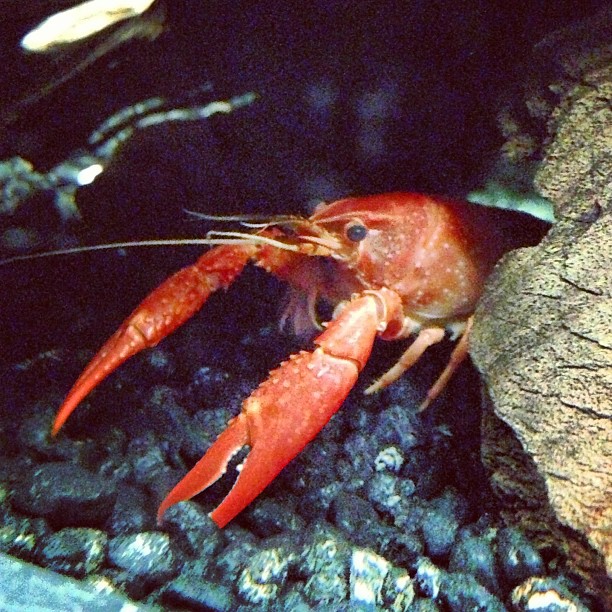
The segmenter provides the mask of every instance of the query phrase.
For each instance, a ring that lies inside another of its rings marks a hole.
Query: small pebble
[[[212,559],[221,548],[223,540],[223,533],[215,524],[205,511],[196,503],[192,501],[186,501],[171,506],[164,515],[162,527],[171,534],[174,542],[189,556],[207,559]]]
[[[484,536],[463,536],[458,539],[452,550],[449,561],[449,570],[452,572],[458,572],[473,575],[479,583],[493,593],[499,593],[500,589],[496,575],[496,566],[495,557],[490,543]]]
[[[517,612],[589,612],[588,608],[579,601],[560,581],[553,578],[541,577],[530,577],[512,591],[511,597],[513,606]]]
[[[168,534],[156,532],[143,532],[114,538],[109,542],[108,553],[108,559],[116,567],[127,572],[129,576],[136,580],[144,579],[148,582],[159,584],[173,577],[177,571],[177,560],[173,552]]]
[[[33,560],[39,543],[49,532],[49,527],[44,519],[34,519],[15,517],[6,513],[0,522],[0,552],[9,554],[27,560]]]
[[[140,488],[122,483],[118,487],[118,493],[116,501],[111,514],[105,525],[106,529],[111,536],[139,532],[154,528],[154,514],[152,511],[152,503],[150,499]]]
[[[544,563],[538,551],[529,541],[526,536],[516,529],[512,528],[503,528],[498,531],[495,541],[496,545],[497,560],[508,588],[512,588],[529,577],[536,575],[542,575],[545,571]]]
[[[421,527],[421,529],[425,543],[426,553],[434,559],[441,559],[448,555],[455,540],[459,525],[454,516],[447,512],[442,512],[435,510],[431,510],[425,513]]]
[[[259,550],[255,538],[251,534],[243,539],[239,539],[225,547],[214,559],[214,565],[219,574],[224,576],[224,580],[228,583],[235,584],[243,568],[247,565],[249,561]]]
[[[388,471],[395,474],[399,473],[404,462],[404,455],[394,446],[390,446],[385,448],[379,453],[375,459],[375,469],[377,472],[384,471]]]
[[[264,604],[276,600],[287,578],[291,558],[280,549],[263,550],[254,555],[241,573],[236,586],[239,594],[246,602],[254,604]]]
[[[410,576],[406,570],[402,568],[391,567],[385,578],[382,591],[382,608],[394,612],[404,612],[410,610],[415,598],[415,591],[413,582]]]
[[[302,517],[291,510],[284,499],[282,503],[272,498],[260,498],[257,503],[250,506],[241,517],[247,527],[258,536],[262,538],[267,538],[280,533],[295,532],[303,530],[306,523]]]
[[[385,579],[391,567],[390,563],[385,559],[369,550],[363,549],[356,549],[352,552],[350,567],[350,601],[358,605],[375,606],[382,604],[382,590]]]
[[[432,563],[434,562],[424,557],[417,562],[416,567],[415,585],[418,594],[423,597],[435,600],[438,596],[442,579],[442,571]]]
[[[490,612],[506,612],[506,609],[500,600],[492,594],[483,586],[470,574],[454,573],[444,573],[441,583],[440,594],[440,598],[448,607],[453,612],[463,612],[469,610],[474,610]]]
[[[104,561],[107,543],[107,535],[103,532],[95,529],[85,528],[65,528],[45,538],[37,553],[37,559],[42,565],[60,573],[69,575],[79,579],[97,571]]]
[[[36,516],[42,516],[61,526],[98,526],[103,524],[110,514],[114,506],[117,490],[113,481],[102,477],[74,464],[57,462],[43,464],[23,475],[23,479],[16,486],[12,500],[13,505],[23,511]]]

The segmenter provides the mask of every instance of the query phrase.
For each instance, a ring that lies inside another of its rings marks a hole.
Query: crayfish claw
[[[145,346],[138,331],[131,326],[124,324],[104,345],[88,365],[67,395],[57,414],[50,433],[55,436],[71,414],[85,397],[103,380],[131,356]]]
[[[159,507],[157,515],[157,523],[161,524],[163,516],[168,508],[176,503],[190,499],[207,488],[219,479],[226,472],[227,466],[236,453],[249,443],[247,417],[242,413],[230,421],[227,427],[198,462],[179,483],[175,486],[165,498]],[[225,515],[221,512],[221,521],[214,517],[211,518],[222,528],[234,515],[221,522]],[[214,512],[219,511],[220,507]],[[230,497],[230,493],[226,499]]]

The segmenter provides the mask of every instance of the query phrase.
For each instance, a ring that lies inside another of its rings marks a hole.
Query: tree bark
[[[540,246],[510,253],[497,269],[478,308],[470,353],[485,382],[486,394],[483,424],[483,460],[491,474],[493,486],[503,505],[505,518],[536,536],[542,545],[561,550],[569,569],[580,574],[590,589],[612,610],[612,354],[612,48],[609,44],[612,11],[606,11],[589,22],[553,35],[536,47],[537,78],[530,80],[523,97],[523,117],[505,111],[503,119],[508,139],[503,153],[515,163],[542,157],[535,178],[536,190],[554,203],[557,221]]]

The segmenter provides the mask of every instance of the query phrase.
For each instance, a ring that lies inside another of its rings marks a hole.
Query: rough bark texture
[[[507,112],[503,118],[509,139],[505,149],[506,156],[544,156],[535,178],[536,189],[555,204],[557,222],[540,246],[512,253],[500,264],[478,309],[470,354],[484,378],[487,396],[483,426],[483,456],[510,523],[519,524],[538,537],[544,546],[562,547],[569,567],[580,574],[608,609],[612,609],[612,349],[612,49],[607,45],[612,19],[612,10],[590,22],[549,38],[536,48],[541,86],[532,81],[522,100],[528,115],[527,130]]]

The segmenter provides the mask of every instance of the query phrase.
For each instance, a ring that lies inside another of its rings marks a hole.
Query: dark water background
[[[8,218],[0,218],[1,227],[24,227],[38,231],[42,250],[60,233],[70,232],[81,243],[202,235],[206,229],[184,215],[183,208],[216,213],[245,212],[304,212],[321,199],[402,189],[461,196],[482,183],[493,164],[502,139],[495,121],[500,105],[513,96],[530,60],[530,48],[549,32],[593,12],[602,2],[474,2],[424,1],[400,2],[341,2],[329,0],[298,4],[271,1],[231,2],[185,0],[166,3],[166,27],[155,41],[134,40],[111,51],[36,103],[24,109],[12,123],[1,128],[0,159],[21,155],[43,172],[83,146],[89,133],[120,108],[153,96],[193,103],[254,91],[261,97],[251,108],[200,123],[175,124],[148,129],[131,140],[107,171],[92,186],[82,189],[77,198],[84,222],[63,227],[49,197],[37,197]],[[59,344],[72,342],[71,321],[82,310],[94,309],[99,325],[82,330],[77,343],[98,343],[147,291],[171,271],[196,257],[198,248],[130,252],[124,258],[111,253],[30,262],[2,268],[2,321],[11,330],[1,349],[8,361],[29,357]],[[0,109],[5,110],[77,64],[105,40],[103,36],[57,57],[25,56],[17,45],[22,36],[47,14],[71,2],[3,2]]]

